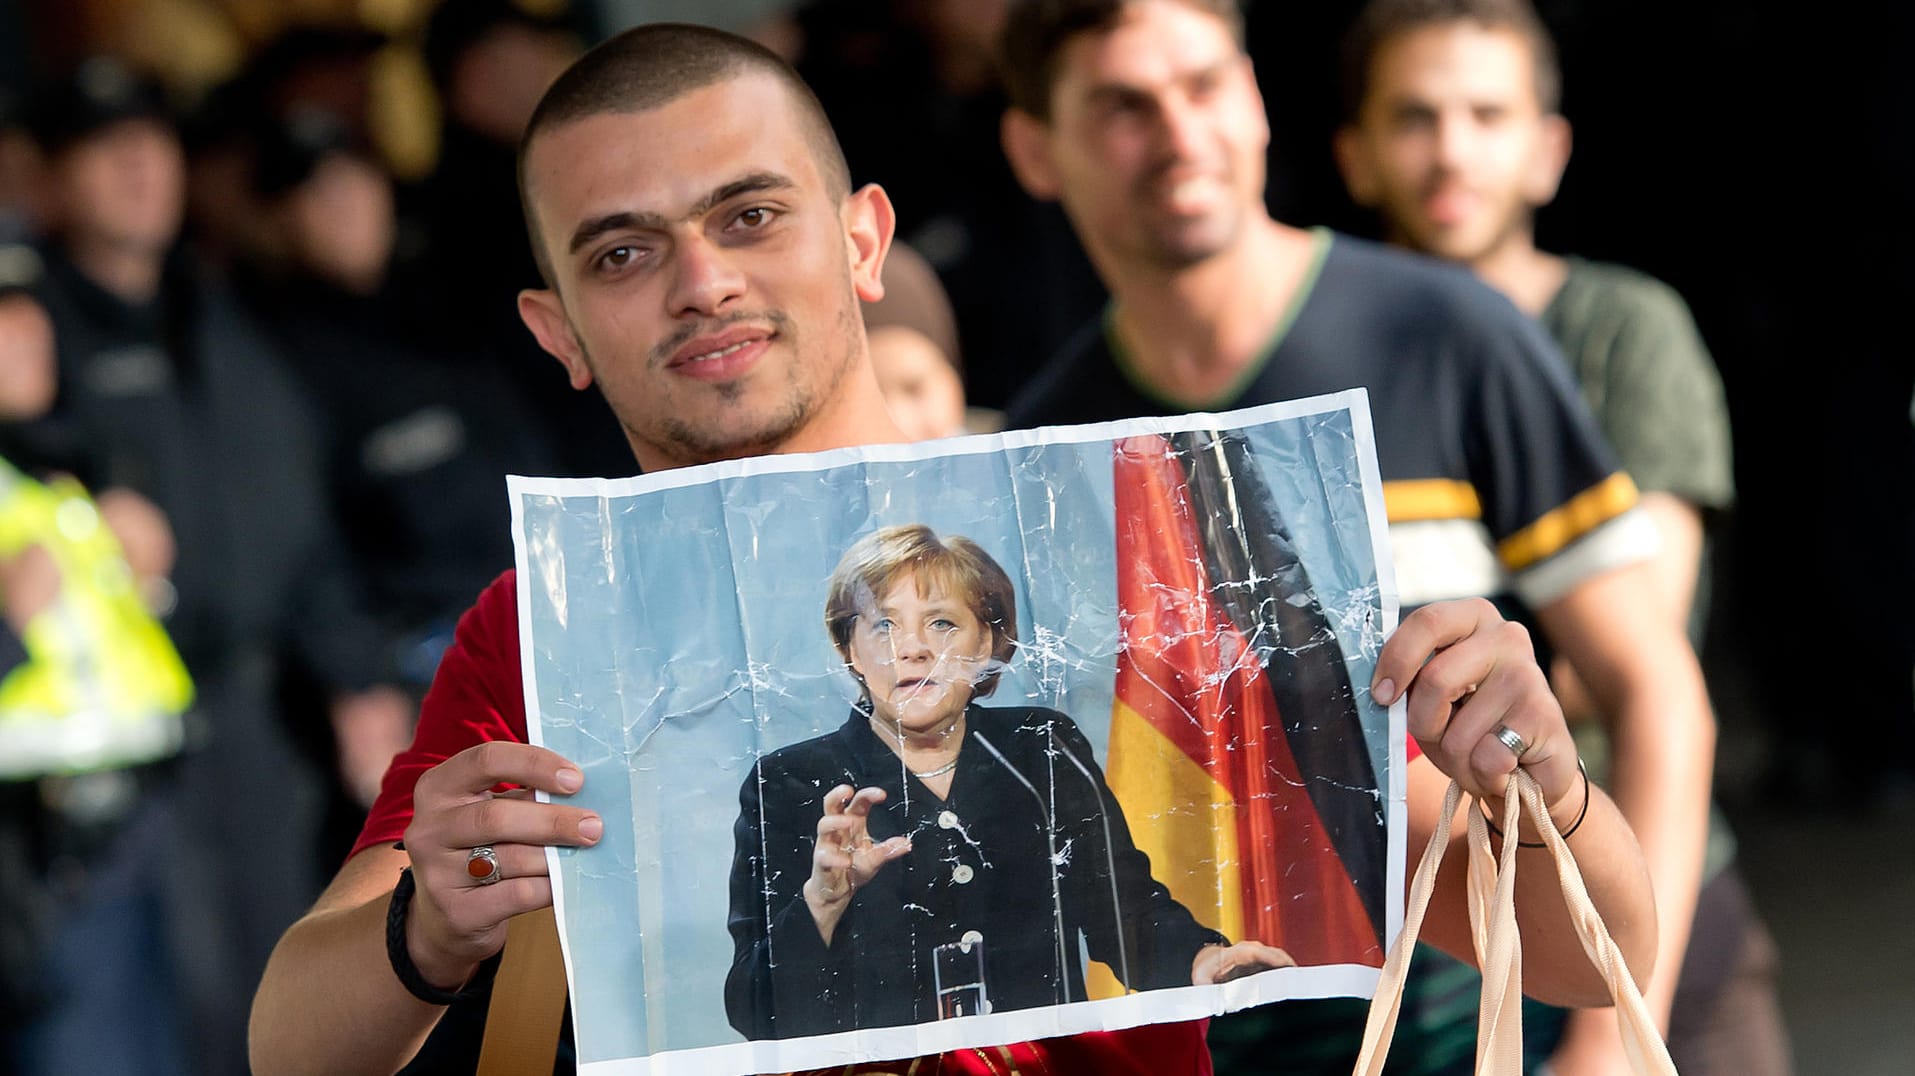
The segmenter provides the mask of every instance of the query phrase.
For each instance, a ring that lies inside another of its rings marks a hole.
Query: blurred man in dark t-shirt
[[[1338,159],[1355,200],[1377,211],[1392,243],[1462,264],[1544,325],[1559,347],[1607,438],[1639,487],[1662,540],[1653,565],[1657,595],[1671,623],[1689,632],[1704,559],[1704,521],[1728,508],[1733,498],[1728,414],[1720,377],[1683,300],[1665,284],[1631,268],[1551,254],[1535,244],[1534,214],[1553,199],[1569,158],[1569,123],[1557,110],[1562,83],[1553,42],[1528,0],[1374,0],[1359,16],[1346,46],[1345,125],[1335,140]],[[1775,986],[1775,953],[1733,862],[1733,839],[1718,814],[1713,816],[1693,932],[1686,955],[1668,952],[1646,994],[1666,1030],[1672,1055],[1684,1072],[1756,1075],[1791,1071]],[[1568,1073],[1625,1065],[1612,1012],[1590,1011],[1571,1015],[1555,1065]],[[1443,997],[1472,990],[1476,978],[1464,968],[1442,973],[1434,961],[1424,964],[1432,1002],[1404,1014],[1411,1022],[1461,1023]],[[1553,675],[1568,711],[1587,719],[1589,703],[1572,670],[1561,662]],[[1435,989],[1442,974],[1459,989]],[[1683,955],[1680,977],[1667,961]]]
[[[1400,595],[1405,606],[1468,595],[1502,600],[1533,621],[1585,679],[1614,736],[1617,798],[1649,857],[1665,931],[1679,957],[1701,875],[1715,725],[1692,648],[1656,604],[1645,564],[1655,543],[1653,528],[1542,331],[1501,297],[1461,271],[1322,230],[1302,231],[1272,219],[1263,200],[1270,129],[1234,0],[1031,0],[1015,10],[1006,31],[1004,69],[1012,103],[1004,122],[1005,148],[1028,191],[1060,202],[1114,297],[1009,408],[1012,427],[1236,408],[1352,388],[1368,389]],[[1300,1072],[1313,1056],[1329,1070],[1347,1069],[1362,1017],[1290,1004],[1216,1022],[1218,1032],[1255,1025],[1253,1054],[1279,1053]],[[1399,1036],[1399,1061],[1434,1066],[1446,1059]],[[1465,1066],[1471,1043],[1447,1043]]]

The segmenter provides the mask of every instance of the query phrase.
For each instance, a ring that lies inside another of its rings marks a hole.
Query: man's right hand
[[[501,951],[508,921],[515,915],[551,905],[552,891],[546,863],[546,845],[590,846],[603,834],[603,820],[589,810],[531,799],[531,790],[569,796],[582,786],[582,773],[561,755],[533,745],[494,741],[466,749],[420,776],[415,789],[413,818],[403,837],[417,889],[408,919],[408,944],[414,964],[427,981],[448,990],[462,987],[482,961]],[[500,879],[482,884],[467,873],[471,850],[490,845],[496,854]],[[514,792],[494,793],[497,785],[520,786]]]

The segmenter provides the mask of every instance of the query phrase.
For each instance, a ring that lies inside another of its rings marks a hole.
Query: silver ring
[[[1530,747],[1522,736],[1506,725],[1499,723],[1492,731],[1492,735],[1513,753],[1520,762]]]
[[[478,885],[492,885],[503,879],[502,870],[496,852],[491,845],[483,845],[473,848],[468,855],[466,868],[469,877]]]

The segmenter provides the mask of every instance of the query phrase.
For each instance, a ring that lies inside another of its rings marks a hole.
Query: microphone
[[[1109,818],[1104,806],[1103,785],[1075,755],[1056,733],[1055,722],[1047,724],[1047,732],[1054,747],[1085,779],[1091,787],[1104,837],[1103,847],[1107,865],[1107,876],[1111,893],[1113,922],[1118,953],[1119,976],[1126,989],[1137,989],[1131,977],[1128,961],[1128,946],[1125,938]]]
[[[1049,804],[1025,776],[974,726],[967,734],[986,749],[1031,795],[1036,802],[1044,819],[1049,861],[1048,866],[1052,897],[1058,980],[1059,986],[1067,988],[1069,982],[1066,959],[1066,941],[1059,884],[1054,817]],[[1057,999],[1060,1004],[1072,1000],[1066,996]]]

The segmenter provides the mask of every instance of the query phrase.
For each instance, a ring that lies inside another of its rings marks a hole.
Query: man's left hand
[[[1380,704],[1388,705],[1405,694],[1407,728],[1437,768],[1477,796],[1501,799],[1511,773],[1520,765],[1538,782],[1554,815],[1564,805],[1572,818],[1584,794],[1578,773],[1577,752],[1560,707],[1537,660],[1526,628],[1503,617],[1493,604],[1480,598],[1427,604],[1404,618],[1379,655],[1371,692]],[[1502,728],[1514,733],[1524,745],[1520,753],[1495,735]]]

